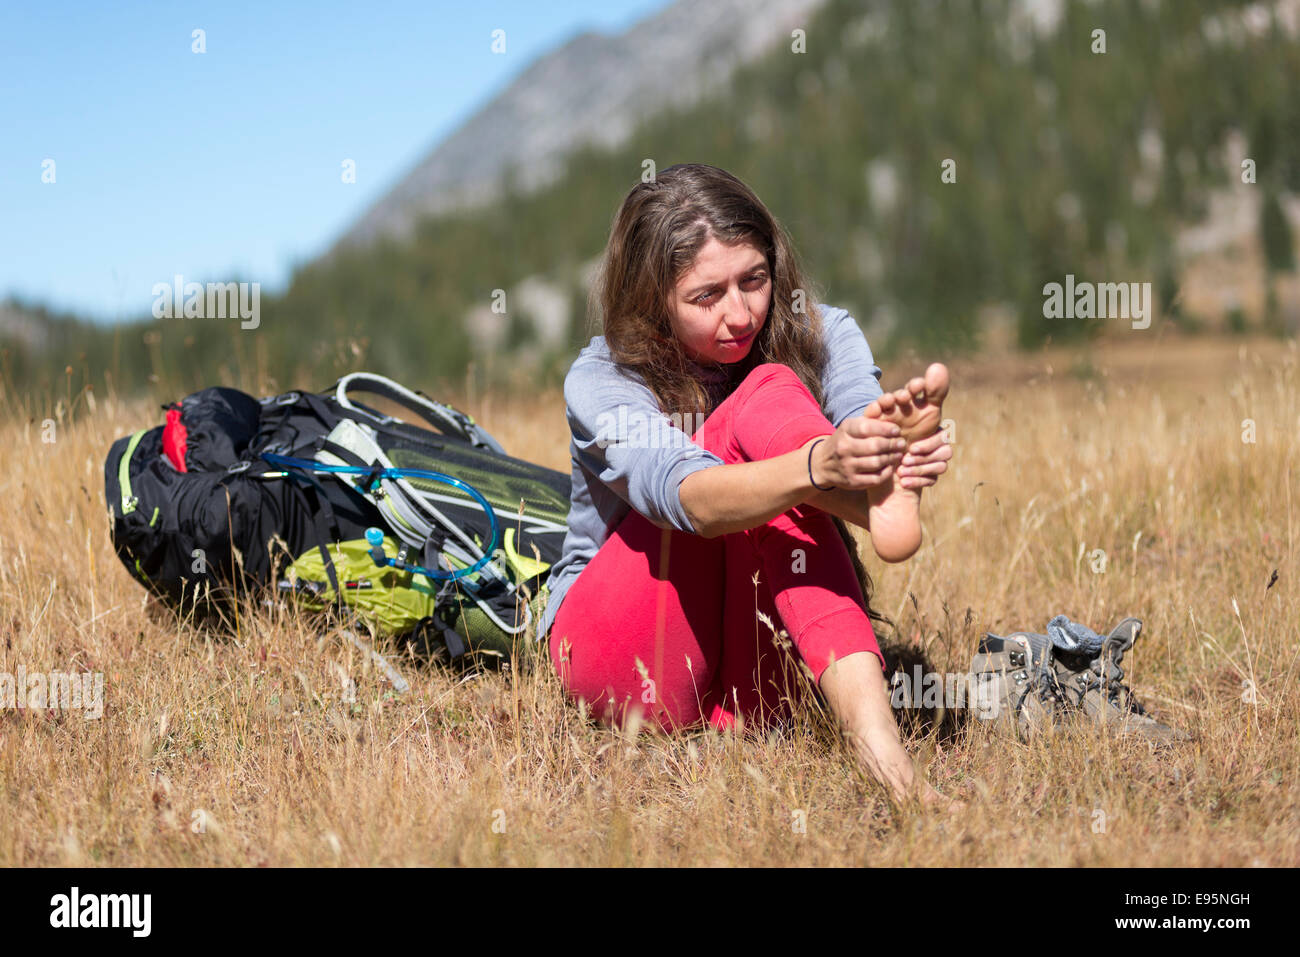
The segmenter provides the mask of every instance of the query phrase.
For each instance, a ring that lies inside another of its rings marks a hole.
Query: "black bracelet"
[[[815,489],[826,491],[834,490],[837,486],[833,486],[826,487],[818,486],[813,478],[812,471],[812,459],[813,451],[821,442],[825,440],[824,437],[819,439],[810,446],[808,461],[808,473],[810,482]]]

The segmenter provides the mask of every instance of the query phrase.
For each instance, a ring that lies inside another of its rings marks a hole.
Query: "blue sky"
[[[619,31],[665,5],[667,0],[554,0],[550,2],[344,2],[107,3],[83,2],[4,3],[0,23],[0,300],[10,295],[108,322],[149,312],[152,285],[178,273],[195,282],[237,277],[262,283],[267,293],[282,289],[296,263],[313,258],[447,135],[537,57],[582,30]],[[506,54],[491,53],[492,30],[506,30]],[[343,160],[355,160],[357,183],[340,182]],[[206,53],[192,53],[194,29],[205,30]],[[54,183],[42,183],[46,160],[53,160]]]

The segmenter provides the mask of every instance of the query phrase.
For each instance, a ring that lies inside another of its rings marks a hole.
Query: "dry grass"
[[[104,717],[0,710],[0,865],[811,864],[934,865],[1294,865],[1300,862],[1297,532],[1296,482],[1300,417],[1296,344],[1158,343],[1094,351],[1086,361],[1064,355],[967,361],[954,367],[955,470],[927,497],[924,550],[903,567],[874,566],[881,605],[940,670],[962,670],[982,630],[1039,629],[1057,611],[1100,628],[1129,613],[1147,621],[1129,672],[1141,697],[1197,740],[1170,754],[1087,734],[1021,744],[975,721],[913,738],[932,781],[968,801],[955,816],[891,807],[812,719],[762,739],[704,734],[632,741],[589,725],[566,705],[550,672],[458,681],[447,673],[404,666],[412,692],[399,697],[355,649],[283,610],[249,610],[234,640],[217,640],[156,614],[109,549],[101,463],[111,439],[157,420],[156,403],[64,402],[53,443],[41,442],[42,408],[14,414],[0,428],[6,458],[0,484],[7,506],[0,524],[0,670],[102,670],[106,679]],[[560,396],[470,398],[468,407],[518,455],[565,468],[567,439]],[[893,386],[917,366],[900,362],[886,379]],[[1244,418],[1256,421],[1257,443],[1242,443]],[[344,678],[355,681],[356,704],[344,700]],[[1096,548],[1106,552],[1105,572],[1092,571]],[[1243,699],[1243,681],[1254,682],[1254,704]]]

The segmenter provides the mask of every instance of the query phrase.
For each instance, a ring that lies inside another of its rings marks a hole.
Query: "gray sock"
[[[1058,650],[1089,659],[1097,657],[1101,652],[1104,638],[1083,625],[1072,621],[1064,615],[1057,615],[1051,619],[1047,627],[1051,642]]]

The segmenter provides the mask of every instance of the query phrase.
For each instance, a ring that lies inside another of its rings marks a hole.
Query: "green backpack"
[[[514,658],[545,605],[548,572],[559,556],[567,528],[569,477],[507,455],[499,443],[469,418],[380,376],[357,372],[340,380],[333,395],[342,414],[329,432],[315,441],[311,461],[263,449],[262,458],[273,465],[344,483],[370,501],[383,520],[358,539],[341,540],[302,553],[288,568],[279,586],[309,609],[343,605],[375,633],[419,642],[421,650],[456,662],[469,653],[477,660]],[[356,401],[357,393],[377,395],[444,429],[440,434],[381,413]]]

